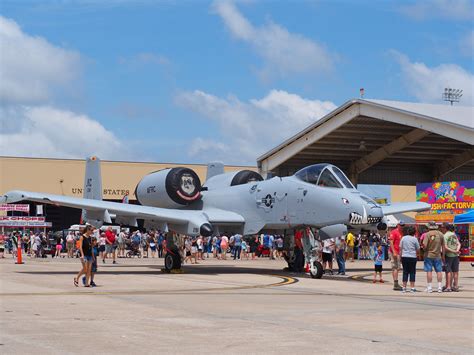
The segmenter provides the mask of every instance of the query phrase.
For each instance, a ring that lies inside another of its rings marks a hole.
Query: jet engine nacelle
[[[258,181],[263,181],[262,176],[258,173],[254,171],[250,170],[241,170],[222,174],[214,176],[207,180],[204,186],[209,190],[215,190],[213,189],[223,188],[231,186],[235,186]]]
[[[147,175],[139,182],[136,188],[135,193],[137,199],[140,204],[148,206],[166,208],[179,208],[190,204],[201,199],[201,183],[197,174],[192,169],[181,167],[170,168],[154,172]]]

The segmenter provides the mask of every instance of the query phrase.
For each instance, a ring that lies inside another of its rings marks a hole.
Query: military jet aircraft
[[[265,180],[256,172],[248,170],[225,173],[223,163],[209,163],[206,182],[202,186],[198,176],[192,169],[182,167],[163,169],[146,175],[136,186],[135,195],[140,205],[103,201],[99,158],[87,158],[83,198],[24,191],[9,191],[0,199],[4,204],[25,200],[82,209],[84,220],[96,225],[113,222],[137,227],[137,220],[144,220],[144,228],[152,228],[194,236],[198,235],[209,236],[224,232],[237,232],[243,235],[250,235],[270,230],[283,234],[301,228],[313,227],[321,240],[340,236],[348,229],[345,227],[384,228],[384,215],[410,211],[421,211],[429,209],[430,205],[420,202],[404,203],[381,206],[367,196],[358,191],[339,168],[330,164],[318,164],[307,167],[288,177],[275,177]],[[170,270],[181,266],[181,259],[176,249],[171,249],[165,260],[165,269]],[[318,278],[322,276],[322,265],[313,257],[307,256],[311,275]]]

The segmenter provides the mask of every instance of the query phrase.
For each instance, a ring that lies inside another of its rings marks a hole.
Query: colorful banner
[[[45,221],[45,217],[40,217],[18,216],[0,216],[0,226],[5,227],[51,227],[53,223]]]
[[[16,211],[29,213],[30,209],[30,205],[28,204],[0,204],[0,211]]]
[[[452,181],[448,182],[420,183],[416,185],[416,189],[417,201],[425,202],[431,205],[431,210],[418,213],[416,217],[416,222],[427,222],[431,221],[440,222],[453,222],[455,215],[464,213],[474,208],[474,181]]]

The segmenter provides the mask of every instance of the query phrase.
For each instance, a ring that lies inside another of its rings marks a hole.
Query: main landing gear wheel
[[[317,261],[314,261],[313,268],[310,268],[310,276],[313,278],[318,279],[322,278],[323,272],[323,267],[321,263]]]
[[[165,257],[164,264],[166,272],[171,272],[172,270],[181,269],[181,258],[179,254],[175,253],[168,252]]]

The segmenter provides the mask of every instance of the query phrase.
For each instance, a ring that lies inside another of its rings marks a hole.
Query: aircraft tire
[[[174,267],[174,259],[172,254],[168,253],[167,253],[165,257],[164,264],[165,268],[167,272],[171,271]]]
[[[173,250],[173,253],[167,253],[165,257],[165,261],[164,262],[166,271],[170,271],[173,269],[181,269],[181,258],[179,254],[177,249]]]
[[[323,272],[323,267],[321,263],[317,261],[315,261],[314,264],[315,270],[310,270],[310,276],[313,278],[318,279],[322,278]]]

